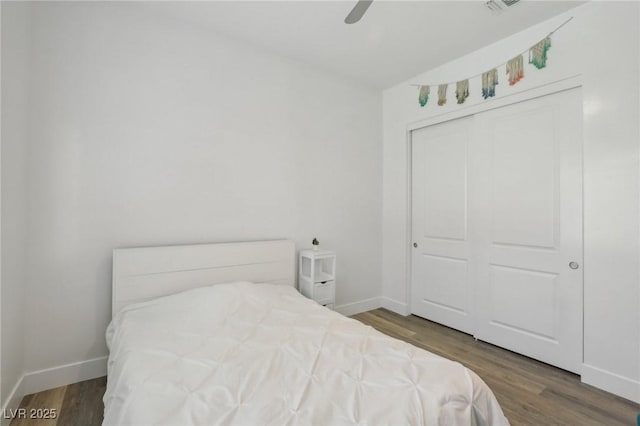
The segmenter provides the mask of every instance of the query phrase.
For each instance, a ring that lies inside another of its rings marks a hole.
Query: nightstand
[[[334,252],[326,250],[308,250],[301,250],[299,254],[299,288],[301,293],[306,297],[311,299],[328,308],[333,309],[335,304],[335,278],[336,256]]]

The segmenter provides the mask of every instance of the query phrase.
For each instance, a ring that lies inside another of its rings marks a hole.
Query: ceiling
[[[356,1],[274,1],[142,2],[137,4],[151,12],[163,14],[193,25],[201,26],[226,36],[244,41],[281,55],[308,63],[379,89],[388,87],[545,20],[581,3],[574,1],[522,1],[500,14],[491,13],[482,1],[393,1],[375,0],[359,24],[347,25],[342,22]]]

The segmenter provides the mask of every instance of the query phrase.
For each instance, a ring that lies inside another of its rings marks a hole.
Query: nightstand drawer
[[[335,281],[325,281],[327,282],[315,283],[314,286],[314,300],[320,303],[333,303],[335,298]]]

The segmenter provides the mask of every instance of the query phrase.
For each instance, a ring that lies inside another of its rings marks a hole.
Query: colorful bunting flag
[[[514,85],[524,77],[524,72],[523,59],[522,55],[518,55],[507,62],[506,67],[506,72],[508,76],[509,85]]]
[[[551,45],[551,39],[548,35],[547,37],[534,45],[529,51],[529,63],[534,65],[538,69],[543,69],[546,65],[547,57],[547,53]]]
[[[456,93],[457,103],[459,104],[463,104],[468,96],[469,96],[469,82],[467,78],[466,80],[462,80],[457,82],[456,85]]]
[[[427,104],[429,96],[430,90],[430,86],[426,85],[427,86],[423,85],[424,86],[420,86],[419,91],[419,98],[418,98],[420,106],[423,107]]]
[[[493,69],[482,74],[482,95],[484,99],[495,96],[495,87],[498,83],[498,74],[497,69]]]
[[[439,106],[443,106],[446,102],[446,96],[448,84],[440,84],[438,87],[438,102],[437,102]]]

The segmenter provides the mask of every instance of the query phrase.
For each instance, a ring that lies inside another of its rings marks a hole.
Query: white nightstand
[[[335,304],[335,278],[336,256],[334,252],[326,250],[301,250],[299,254],[299,287],[301,294],[315,301],[324,306],[333,309]]]

